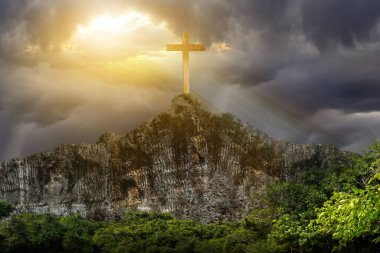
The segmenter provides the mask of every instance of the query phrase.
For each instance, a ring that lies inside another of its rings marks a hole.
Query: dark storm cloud
[[[376,112],[365,114],[361,113],[345,114],[339,111],[331,110],[333,111],[322,111],[313,116],[310,120],[312,124],[318,125],[323,131],[328,133],[327,135],[316,132],[310,134],[306,140],[307,142],[320,143],[331,143],[331,140],[334,139],[334,144],[344,149],[349,150],[361,151],[374,141],[374,136],[379,136],[378,131],[380,123],[380,113]]]
[[[380,48],[379,50],[357,53],[357,52],[340,55],[332,55],[314,59],[298,64],[294,64],[290,67],[284,70],[264,88],[281,98],[290,100],[294,103],[302,105],[305,113],[312,114],[320,110],[331,109],[336,109],[345,111],[346,113],[380,111],[380,103],[378,99],[380,95],[380,73],[377,68],[380,63]]]
[[[380,2],[371,0],[332,0],[320,0],[316,1],[312,0],[306,0],[302,7],[303,28],[306,35],[309,38],[314,42],[319,49],[324,50],[340,44],[347,47],[353,47],[357,41],[369,40],[371,30],[378,22],[380,15]]]
[[[254,34],[247,39],[243,36],[237,36],[235,42],[239,51],[246,52],[247,55],[234,55],[230,65],[224,65],[223,79],[249,87],[260,85],[270,100],[284,111],[288,111],[291,118],[297,117],[296,125],[308,125],[309,132],[300,137],[296,132],[294,141],[301,142],[334,143],[340,147],[354,150],[367,144],[380,136],[376,131],[370,131],[380,124],[379,115],[370,113],[380,111],[380,75],[378,70],[380,55],[378,22],[380,15],[380,1],[353,1],[333,0],[315,1],[311,0],[303,1],[292,1],[247,1],[238,12],[234,13],[234,19],[246,34]],[[336,124],[329,127],[324,127],[335,120]],[[321,112],[324,117],[313,118]],[[339,121],[335,118],[338,111]],[[369,115],[367,118],[361,114]]]
[[[247,34],[252,30],[271,31],[278,33],[282,33],[291,29],[295,25],[289,21],[296,18],[290,15],[293,6],[291,6],[292,0],[240,0],[236,1],[220,0],[205,1],[201,0],[187,1],[165,0],[158,0],[156,1],[129,1],[128,3],[150,13],[154,13],[155,16],[168,21],[168,25],[179,35],[184,31],[188,31],[196,36],[208,45],[213,42],[227,39],[232,36],[236,35],[236,28],[244,29]]]
[[[241,3],[235,7],[236,17],[242,20],[246,28],[255,28],[261,30],[266,30],[269,28],[270,30],[282,33],[289,30],[294,25],[290,22],[284,22],[285,20],[289,21],[295,19],[296,17],[288,16],[289,10],[291,6],[292,0],[269,0],[265,1],[261,0],[244,0],[239,2]]]
[[[23,1],[19,0],[12,1],[4,0],[0,0],[0,7],[1,5],[0,12],[0,19],[1,23],[0,27],[4,27],[5,23],[9,21],[7,20],[17,17],[20,13],[19,11],[20,3]]]

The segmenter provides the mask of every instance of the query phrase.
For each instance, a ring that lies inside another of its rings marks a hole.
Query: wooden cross
[[[189,94],[190,92],[190,85],[189,81],[190,77],[189,68],[189,52],[192,51],[205,51],[205,46],[202,44],[189,44],[189,33],[185,32],[183,34],[182,44],[168,44],[167,47],[167,51],[182,51],[183,53],[183,90],[184,94]]]

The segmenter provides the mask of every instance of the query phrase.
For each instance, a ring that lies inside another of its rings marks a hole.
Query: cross
[[[205,51],[205,46],[202,44],[189,44],[189,33],[185,32],[184,31],[182,40],[182,44],[168,44],[167,47],[167,51],[182,51],[183,53],[183,90],[184,94],[189,94],[190,92],[190,85],[189,81],[190,77],[189,68],[189,52],[192,51]]]

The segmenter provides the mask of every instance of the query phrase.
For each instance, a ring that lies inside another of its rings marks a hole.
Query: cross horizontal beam
[[[168,44],[167,47],[167,51],[183,51],[183,45],[181,44]]]
[[[192,51],[205,51],[205,46],[202,44],[189,44],[189,50]]]
[[[205,46],[202,44],[188,44],[188,50],[186,50],[185,45],[181,44],[168,44],[167,47],[167,51],[205,51]]]

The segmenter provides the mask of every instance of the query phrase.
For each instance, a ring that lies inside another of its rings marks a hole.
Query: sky
[[[276,138],[298,143],[334,144],[340,149],[358,152],[380,137],[380,0],[198,0],[108,0],[0,0],[0,161],[53,149],[61,144],[84,143],[95,143],[100,135],[107,131],[123,134],[168,109],[174,96],[182,92],[182,57],[180,52],[166,52],[166,43],[180,43],[183,31],[189,32],[191,43],[205,43],[207,51],[190,53],[191,91],[219,112],[230,112],[242,120]]]

